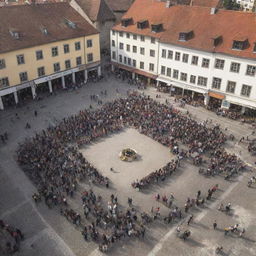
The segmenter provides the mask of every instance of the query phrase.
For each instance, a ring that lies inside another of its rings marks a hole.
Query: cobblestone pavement
[[[153,199],[155,193],[168,194],[173,193],[175,197],[175,204],[183,207],[187,196],[194,196],[199,189],[204,193],[207,193],[208,188],[217,183],[221,186],[212,201],[207,203],[206,207],[193,212],[194,220],[189,228],[192,232],[191,239],[185,242],[176,237],[175,225],[167,225],[159,220],[147,227],[145,240],[126,240],[116,244],[112,250],[111,255],[187,255],[213,256],[217,245],[222,245],[224,249],[223,255],[256,255],[256,218],[255,189],[246,187],[248,179],[253,173],[245,173],[237,179],[229,182],[219,177],[207,178],[198,175],[197,168],[188,161],[184,161],[179,171],[164,182],[149,189],[144,192],[138,192],[132,189],[128,183],[118,184],[121,179],[128,179],[130,171],[124,172],[122,177],[117,177],[113,187],[107,191],[103,188],[95,187],[94,191],[103,195],[106,202],[111,193],[117,194],[119,202],[123,206],[127,205],[127,197],[132,196],[136,210],[150,211],[152,206],[160,206],[162,215],[167,213],[167,208]],[[109,95],[102,97],[103,102],[127,95],[127,90],[135,88],[113,78],[108,79],[97,83],[92,83],[78,90],[67,92],[58,91],[56,96],[46,97],[42,100],[37,102],[32,101],[21,107],[0,112],[0,134],[6,131],[9,133],[9,142],[5,145],[0,144],[0,217],[12,225],[19,227],[25,233],[26,239],[22,243],[20,252],[16,254],[25,256],[62,255],[78,256],[87,255],[92,256],[101,255],[97,248],[96,244],[84,242],[79,230],[77,230],[54,210],[49,210],[43,203],[36,206],[31,199],[31,195],[37,190],[17,165],[15,158],[17,145],[27,137],[31,136],[50,125],[54,125],[64,117],[77,113],[81,109],[88,108],[91,104],[94,108],[101,107],[89,99],[91,94],[97,94],[106,89]],[[220,117],[200,107],[186,106],[180,110],[185,113],[189,111],[192,116],[199,121],[211,119],[213,124],[218,123],[227,134],[233,133],[235,140],[226,143],[227,150],[236,153],[247,163],[254,167],[254,160],[246,150],[247,142],[237,143],[242,136],[248,136],[251,140],[252,126]],[[118,157],[110,163],[111,155],[120,151],[120,133],[98,142],[90,149],[86,149],[85,155],[93,161],[94,154],[105,150],[102,143],[110,143],[112,150],[106,158],[106,168],[101,161],[94,159],[106,175],[108,167],[114,163],[119,172]],[[238,223],[246,229],[244,237],[239,238],[235,235],[224,236],[223,228]],[[164,104],[166,99],[178,108],[178,106],[168,94],[159,93],[153,88],[149,88],[143,92]],[[124,143],[136,138],[139,150],[146,153],[150,144],[144,143],[149,138],[137,137],[133,133],[125,132]],[[163,164],[165,160],[164,156],[168,158],[166,148],[156,144],[157,150],[151,152],[156,167]],[[226,203],[231,202],[234,210],[230,216],[218,211],[217,207],[221,202]],[[71,203],[74,210],[81,211],[81,204],[79,194]],[[87,189],[89,185],[85,183],[80,185],[79,190]],[[213,230],[212,224],[215,219],[218,224],[217,230]],[[24,129],[27,122],[31,123],[31,129]],[[34,110],[38,111],[38,117],[33,116]],[[156,94],[161,94],[161,98],[156,98]],[[19,120],[14,116],[18,112]],[[186,228],[186,224],[182,223],[182,227]],[[115,178],[115,173],[110,173]]]

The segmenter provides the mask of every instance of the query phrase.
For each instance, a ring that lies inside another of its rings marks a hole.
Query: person
[[[216,219],[213,224],[213,229],[215,230],[217,228],[217,224]]]
[[[128,196],[128,204],[130,208],[132,205],[132,200],[133,202],[132,198],[129,198]]]
[[[37,113],[38,114],[36,110],[34,112],[35,117],[37,117]]]
[[[193,214],[191,214],[187,222],[187,225],[191,225],[190,224],[193,218]]]

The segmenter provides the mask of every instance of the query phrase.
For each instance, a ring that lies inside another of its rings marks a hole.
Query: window
[[[207,84],[207,78],[206,77],[198,76],[198,80],[197,84],[201,86],[206,86]]]
[[[136,61],[137,60],[133,59],[133,67],[136,67]]]
[[[76,58],[76,64],[77,66],[82,64],[82,58],[80,56]]]
[[[162,49],[162,58],[166,58],[166,53],[167,53],[165,49]]]
[[[119,36],[122,37],[123,37],[123,32],[119,32]]]
[[[77,51],[81,49],[81,45],[80,42],[75,42],[75,50]]]
[[[221,59],[216,59],[215,62],[215,68],[218,69],[223,69],[224,67],[225,60]]]
[[[140,36],[141,41],[144,42],[145,40],[145,36]]]
[[[234,40],[233,42],[232,49],[237,50],[243,50],[246,43],[245,42],[247,41],[236,41]]]
[[[244,83],[241,90],[241,95],[244,96],[249,97],[251,92],[251,89],[252,87],[248,85],[244,85]]]
[[[38,77],[44,76],[45,75],[45,71],[44,67],[40,67],[37,69],[38,75]]]
[[[128,65],[131,65],[131,58],[128,58]]]
[[[161,74],[164,75],[165,75],[166,67],[165,66],[161,66]]]
[[[126,38],[130,38],[130,34],[128,33],[126,33]]]
[[[20,66],[20,64],[24,64],[25,62],[23,53],[22,55],[17,55],[17,62]]]
[[[210,68],[209,67],[210,60],[205,58],[203,58],[202,61],[202,67],[206,68]]]
[[[189,33],[186,33],[183,32],[179,33],[179,41],[187,41]]]
[[[175,60],[178,61],[180,60],[180,52],[176,52],[175,55]]]
[[[212,88],[216,89],[220,89],[221,85],[221,83],[222,79],[214,77],[213,76],[212,84]]]
[[[154,64],[152,63],[149,64],[149,69],[150,71],[154,71]]]
[[[240,63],[232,62],[230,66],[230,71],[232,72],[239,73],[240,69]]]
[[[136,40],[137,40],[137,35],[135,34],[133,34],[133,39]]]
[[[69,45],[68,44],[64,44],[64,52],[65,54],[70,52],[69,47]]]
[[[127,62],[127,57],[124,56],[124,64],[128,63]]]
[[[0,79],[0,87],[5,87],[9,86],[9,82],[8,77],[4,77]]]
[[[173,59],[173,51],[169,50],[168,51],[168,59]]]
[[[19,72],[20,81],[23,82],[27,81],[28,79],[28,77],[27,72],[21,72],[20,74]]]
[[[71,68],[71,61],[70,60],[66,60],[65,63],[65,68],[67,69]]]
[[[140,69],[144,69],[144,62],[140,62]]]
[[[133,46],[133,53],[137,53],[137,46]]]
[[[114,36],[115,35],[115,31],[112,30],[112,35]]]
[[[155,44],[155,38],[151,37],[151,43],[154,44]]]
[[[112,40],[112,47],[115,47],[115,42],[116,41]]]
[[[143,55],[145,54],[145,48],[141,47],[140,48],[140,54]]]
[[[196,76],[192,75],[190,77],[190,83],[195,84],[196,82]]]
[[[155,57],[155,50],[150,49],[152,50],[150,50],[150,55],[151,57]]]
[[[256,66],[248,65],[247,64],[247,68],[246,75],[253,76],[255,75],[256,67]]]
[[[187,54],[183,54],[182,58],[182,62],[187,63],[188,63],[188,59],[189,55]]]
[[[167,75],[169,77],[171,77],[171,68],[167,68],[166,76]]]
[[[119,62],[122,63],[122,55],[119,55]]]
[[[88,39],[87,42],[87,48],[91,48],[93,46],[92,39]]]
[[[37,52],[36,50],[36,60],[40,60],[43,59],[43,54],[42,50],[38,50]]]
[[[175,69],[173,71],[173,78],[178,79],[179,73],[179,71]]]
[[[183,81],[187,81],[187,73],[185,73],[181,72],[180,76],[180,80]]]
[[[236,82],[232,81],[228,81],[227,83],[226,92],[231,93],[235,93]]]
[[[151,27],[151,31],[155,33],[157,33],[163,31],[163,24],[152,24]]]
[[[126,46],[126,51],[130,52],[130,45],[128,43]]]
[[[4,59],[0,59],[0,69],[4,69],[6,67],[5,62],[5,60]]]
[[[198,65],[198,56],[192,56],[192,59],[191,64],[194,65]]]
[[[51,52],[52,50],[52,57],[58,56],[58,47],[52,47]]]
[[[60,71],[60,63],[54,63],[54,72],[56,72]]]
[[[93,53],[89,53],[88,55],[87,53],[87,62],[92,62],[93,60]]]
[[[112,59],[116,60],[116,52],[113,51],[112,54]]]
[[[122,50],[124,46],[124,44],[123,43],[119,43],[119,49],[121,49]]]

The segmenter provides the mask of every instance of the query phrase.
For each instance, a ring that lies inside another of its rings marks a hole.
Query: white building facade
[[[111,58],[112,64],[116,64],[125,66],[122,68],[128,67],[125,69],[132,72],[133,78],[135,78],[136,74],[144,74],[150,78],[157,77],[159,66],[158,68],[159,60],[159,42],[156,38],[140,35],[112,30],[110,34],[111,44]]]
[[[222,100],[222,107],[227,108],[232,104],[256,109],[256,61],[251,59],[239,58],[223,54],[206,52],[174,45],[162,43],[157,39],[151,37],[111,30],[111,60],[113,64],[116,64],[132,73],[134,78],[141,71],[150,74],[155,77],[156,81],[184,90],[189,90],[203,94],[205,98],[205,104],[207,104],[211,95]]]

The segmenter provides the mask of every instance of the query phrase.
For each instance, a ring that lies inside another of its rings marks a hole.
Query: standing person
[[[215,230],[217,228],[217,224],[216,219],[213,224],[213,229]]]
[[[191,225],[190,224],[193,218],[193,214],[191,214],[187,222],[187,225]]]
[[[37,117],[37,113],[38,114],[36,110],[34,112],[35,117]]]

